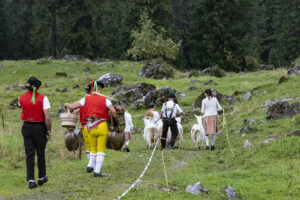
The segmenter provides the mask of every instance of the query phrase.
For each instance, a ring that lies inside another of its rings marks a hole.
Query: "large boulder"
[[[144,98],[144,105],[146,106],[153,102],[158,106],[162,105],[164,102],[168,100],[168,97],[167,97],[170,92],[176,93],[176,90],[172,89],[169,87],[165,87],[158,90],[149,92]]]
[[[261,64],[263,65],[259,65],[258,70],[273,70],[273,66],[271,65],[267,65]]]
[[[217,91],[213,89],[211,89],[212,91],[212,96],[217,98],[219,102],[220,103],[225,102],[229,105],[231,105],[238,100],[237,98],[230,96],[222,94]],[[205,97],[204,91],[202,94],[197,97],[194,103],[193,107],[196,108],[201,108],[202,102],[202,101]]]
[[[289,68],[287,71],[287,75],[296,76],[296,75],[300,75],[300,66],[298,66],[294,68]]]
[[[283,101],[279,100],[277,101],[272,103],[268,108],[266,115],[266,119],[269,120],[274,120],[286,117],[290,117],[300,113],[300,104],[297,102],[291,103],[290,105],[287,101]]]
[[[62,59],[63,62],[70,61],[79,61],[86,62],[90,62],[91,60],[80,55],[65,55]]]
[[[118,74],[113,74],[110,73],[103,75],[97,79],[97,81],[101,81],[105,86],[106,87],[114,86],[119,85],[122,83],[123,78],[122,76]]]
[[[235,190],[232,186],[227,186],[223,188],[222,191],[226,193],[227,197],[228,200],[236,199],[238,198],[237,194]]]
[[[160,64],[154,61],[150,62],[149,62],[144,65],[139,75],[147,78],[158,79],[162,79],[166,77],[167,78],[173,77],[173,68],[166,64]]]
[[[127,104],[131,104],[132,108],[134,109],[138,109],[148,107],[148,105],[152,102],[153,102],[158,106],[162,105],[164,103],[163,102],[167,101],[167,95],[171,92],[176,93],[176,90],[169,88],[171,87],[166,87],[156,90],[154,85],[145,83],[141,82],[143,83],[139,83],[132,85],[130,85],[119,88],[114,89],[112,92],[113,97]]]
[[[141,82],[136,84],[124,86],[124,87],[117,88],[114,90],[112,92],[113,97],[125,103],[132,103],[142,98],[149,93],[153,91],[155,91],[155,86],[151,84]]]
[[[199,182],[194,185],[189,185],[186,187],[186,191],[187,193],[196,194],[205,193],[209,193],[209,190],[203,187],[204,186],[200,183],[202,182]]]

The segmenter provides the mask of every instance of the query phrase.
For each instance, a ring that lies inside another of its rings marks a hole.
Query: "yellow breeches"
[[[90,152],[90,148],[88,134],[87,127],[85,126],[82,131],[84,142],[85,142],[86,152]]]
[[[109,130],[108,129],[108,125],[106,121],[103,122],[93,129],[89,131],[88,137],[89,139],[90,150],[92,154],[101,153],[99,152],[104,153],[106,148],[107,139]],[[86,130],[86,127],[85,128]]]

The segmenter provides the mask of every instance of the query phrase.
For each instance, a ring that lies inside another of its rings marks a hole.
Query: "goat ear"
[[[194,115],[197,119],[199,116],[198,117],[195,113]]]

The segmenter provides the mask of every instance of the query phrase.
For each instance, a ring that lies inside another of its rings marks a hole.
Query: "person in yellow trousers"
[[[73,111],[74,112],[71,112],[75,114],[79,112],[80,120],[81,126],[82,124],[82,128],[81,128],[84,141],[86,150],[86,156],[89,161],[90,157],[90,148],[88,136],[88,132],[86,128],[85,130],[85,127],[88,121],[85,118],[84,120],[84,115],[86,108],[86,106],[84,106],[80,108]],[[91,88],[91,84],[83,88],[86,90],[86,96],[89,96],[90,94]]]
[[[102,177],[101,170],[104,160],[107,139],[109,130],[107,121],[109,118],[108,111],[110,111],[115,119],[117,119],[117,115],[115,110],[110,100],[100,94],[102,89],[104,88],[104,83],[98,81],[93,82],[91,87],[94,91],[91,96],[87,96],[79,102],[72,104],[66,103],[64,107],[74,110],[80,108],[84,106],[85,107],[84,118],[88,121],[84,129],[88,131],[89,142],[90,146],[90,159],[87,168],[87,172],[94,172],[94,177]]]

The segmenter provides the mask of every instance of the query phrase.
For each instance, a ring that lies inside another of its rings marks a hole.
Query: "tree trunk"
[[[52,32],[51,47],[51,56],[54,58],[56,58],[56,2],[55,2],[52,7],[51,9],[52,19]]]

